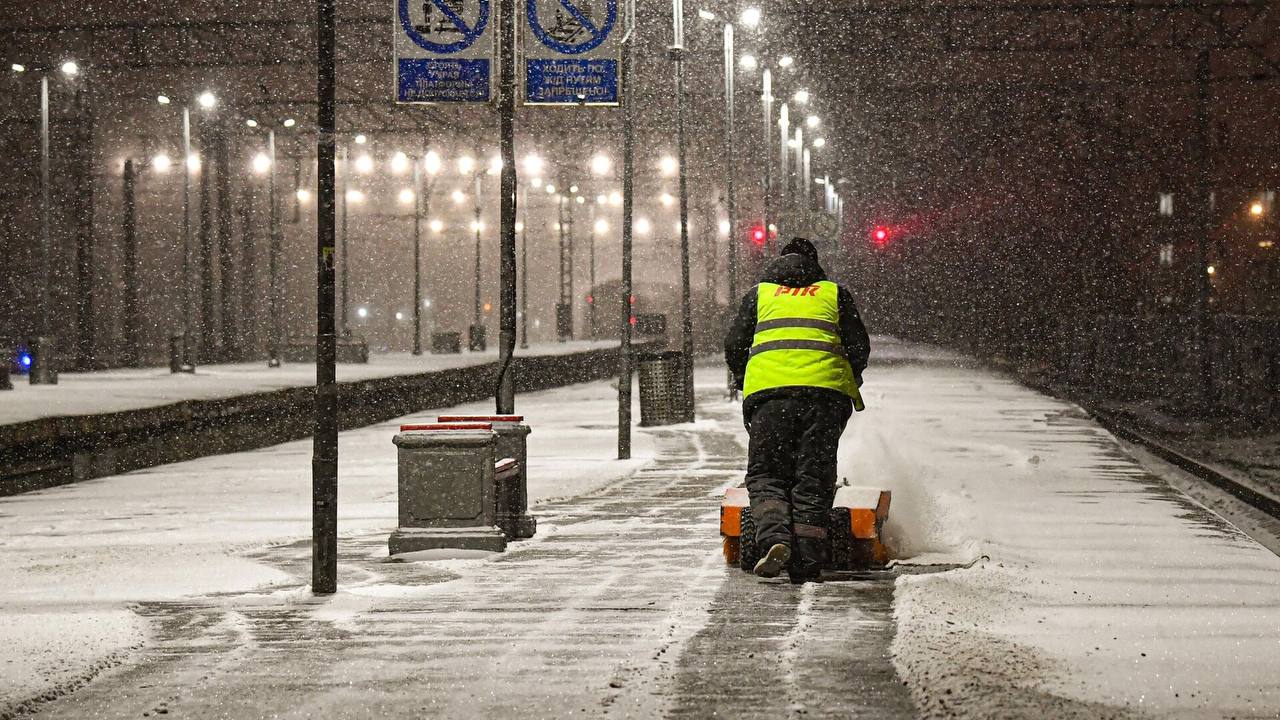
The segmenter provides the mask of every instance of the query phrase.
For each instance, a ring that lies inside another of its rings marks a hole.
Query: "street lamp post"
[[[677,117],[677,145],[679,184],[681,275],[682,342],[685,416],[689,420],[694,419],[693,376],[693,332],[691,303],[688,220],[688,197],[685,126],[685,98],[683,0],[673,0],[673,42],[669,50],[669,55],[675,66]]]
[[[736,153],[734,139],[735,112],[734,97],[735,73],[734,50],[734,25],[726,22],[723,29],[724,65],[726,180],[726,209],[729,226],[728,241],[728,301],[731,308],[737,297],[738,251],[737,244],[735,168]]]
[[[620,352],[618,392],[618,431],[617,454],[619,459],[629,459],[631,455],[632,383],[633,368],[631,319],[633,222],[634,120],[631,88],[634,63],[636,0],[626,0],[626,32],[624,36],[621,75],[621,93],[623,117],[622,232],[620,295]]]
[[[29,381],[33,385],[57,383],[57,372],[55,368],[55,339],[52,333],[51,316],[51,255],[49,191],[50,177],[49,100],[49,83],[47,74],[42,74],[40,80],[41,148],[41,232],[40,238],[41,268],[39,323],[39,336],[29,349],[32,356]]]
[[[791,175],[789,167],[789,103],[783,102],[780,107],[778,124],[779,128],[779,176],[782,187],[779,193],[779,199],[783,209],[779,213],[778,225],[780,234],[790,230],[791,217],[790,212]]]
[[[174,370],[192,374],[195,370],[190,339],[192,326],[192,300],[190,288],[191,247],[190,226],[190,191],[191,155],[190,110],[189,105],[183,105],[183,168],[182,273],[182,295],[183,315],[181,333],[181,359]]]
[[[340,255],[338,264],[341,269],[341,273],[339,313],[338,317],[341,335],[345,338],[350,338],[348,301],[349,303],[348,286],[349,269],[348,260],[348,178],[350,170],[349,159],[349,149],[345,144],[341,151],[341,163],[342,171],[340,176],[341,182],[337,194],[341,211]]]
[[[773,219],[772,194],[772,166],[771,149],[772,127],[772,75],[770,69],[766,68],[762,70],[762,90],[761,94],[763,115],[763,199],[764,215],[762,225],[765,230],[765,244],[768,249],[772,249],[773,240],[769,228]]]
[[[275,129],[268,129],[268,155],[269,159],[268,178],[269,232],[270,239],[269,260],[269,306],[270,322],[268,367],[275,368],[281,366],[283,345],[283,324],[281,316],[283,301],[283,294],[280,282],[280,271],[282,247],[275,182],[276,156]]]
[[[481,225],[482,211],[481,203],[482,171],[477,170],[474,179],[474,216],[473,227],[475,239],[475,262],[474,285],[473,324],[471,332],[470,348],[473,352],[484,345],[482,318],[481,263],[482,239]]]
[[[527,262],[528,258],[527,236],[528,228],[528,192],[527,187],[521,186],[521,198],[519,204],[522,216],[521,229],[521,257],[520,280],[520,346],[523,350],[528,348],[528,268]]]
[[[422,317],[421,286],[421,233],[420,229],[422,213],[422,192],[420,172],[420,160],[415,158],[412,170],[414,194],[414,240],[413,261],[414,265],[413,304],[414,334],[412,355],[422,355],[422,334],[421,321]]]

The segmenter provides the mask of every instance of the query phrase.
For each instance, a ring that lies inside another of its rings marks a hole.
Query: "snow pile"
[[[265,546],[306,541],[311,533],[310,439],[242,453],[215,456],[0,499],[4,530],[0,545],[0,647],[5,648],[0,666],[0,718],[27,701],[68,691],[122,658],[145,639],[146,624],[128,608],[135,602],[172,600],[195,594],[238,593],[294,581],[290,574],[244,556]],[[534,430],[529,439],[530,502],[582,493],[626,476],[653,457],[652,436],[634,432],[633,461],[616,461],[616,392],[610,383],[599,382],[520,396],[516,404]],[[428,412],[349,432],[340,435],[339,530],[343,536],[390,532],[396,524],[396,453],[391,441],[400,422],[421,422],[438,414],[485,414],[493,411],[490,402]]]
[[[1194,717],[1280,715],[1280,559],[1176,492],[1121,452],[1114,440],[1071,405],[1037,394],[993,373],[937,364],[893,367],[867,373],[868,411],[855,418],[846,434],[840,471],[856,484],[883,484],[895,492],[887,535],[895,551],[910,562],[976,563],[969,569],[900,577],[896,592],[895,663],[925,714],[973,717],[1043,715],[1051,717],[1107,717],[1149,712]]]

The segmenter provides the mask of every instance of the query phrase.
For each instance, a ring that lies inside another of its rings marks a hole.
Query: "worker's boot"
[[[825,563],[825,556],[826,545],[825,540],[807,537],[795,537],[795,543],[796,547],[791,559],[788,569],[790,580],[793,584],[802,584],[808,582],[821,582],[821,571]]]
[[[756,564],[754,568],[754,574],[759,577],[766,578],[775,578],[787,567],[791,557],[791,550],[789,546],[783,543],[774,543],[766,553]]]

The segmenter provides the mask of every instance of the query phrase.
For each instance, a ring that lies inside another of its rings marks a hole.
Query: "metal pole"
[[[136,228],[135,163],[133,159],[126,159],[123,170],[123,236],[124,241],[123,294],[124,365],[131,367],[141,367],[139,340],[141,331],[138,307],[138,246]]]
[[[688,199],[685,124],[685,107],[686,103],[684,69],[683,0],[673,0],[673,43],[669,51],[676,70],[677,140],[679,171],[679,194],[681,273],[682,344],[686,418],[691,421],[694,416],[693,377],[693,328],[691,300],[688,218]]]
[[[803,131],[801,127],[796,126],[793,137],[794,146],[792,156],[790,160],[790,179],[788,185],[788,198],[791,227],[793,232],[801,230],[801,223],[805,213],[798,200],[801,188],[801,172],[803,145]]]
[[[312,591],[329,595],[337,590],[337,479],[338,439],[334,289],[335,161],[336,106],[335,87],[335,0],[317,0],[317,166],[318,170],[317,239],[316,394],[312,468],[313,502]]]
[[[41,136],[41,152],[40,295],[37,336],[31,343],[32,364],[28,380],[31,385],[57,384],[57,374],[54,368],[55,341],[52,336],[51,317],[51,268],[50,205],[50,172],[49,85],[47,76],[42,75],[40,90]]]
[[[473,227],[475,239],[474,308],[473,324],[477,328],[482,325],[481,306],[481,233],[480,226],[482,211],[480,203],[481,181],[481,173],[477,172],[474,179],[474,194],[475,198]]]
[[[764,208],[763,225],[765,233],[765,247],[771,251],[773,247],[773,236],[770,230],[770,224],[773,219],[772,196],[772,166],[771,149],[772,127],[772,104],[773,100],[771,71],[766,67],[762,73],[763,146],[763,204]]]
[[[182,337],[182,358],[179,369],[183,372],[195,372],[191,346],[192,318],[191,278],[190,274],[191,258],[190,213],[190,160],[191,156],[190,111],[188,106],[183,106],[183,156],[181,165],[183,173],[183,218],[182,223],[183,245],[182,277],[181,281],[182,289],[183,318]]]
[[[723,31],[725,86],[725,140],[726,162],[726,208],[729,227],[728,240],[728,302],[731,309],[737,300],[738,250],[738,231],[736,223],[736,200],[735,171],[736,153],[734,139],[735,112],[734,93],[735,80],[734,45],[734,25],[726,23]]]
[[[620,336],[618,402],[618,459],[629,459],[631,454],[632,378],[633,369],[631,316],[632,276],[634,136],[634,121],[631,92],[635,41],[635,0],[626,0],[627,29],[624,39],[621,74],[621,99],[623,114],[623,172],[622,237],[619,332]]]
[[[515,71],[515,0],[499,0],[499,27],[502,33],[499,38],[500,73],[499,80],[500,149],[502,165],[500,173],[499,302],[499,375],[495,401],[497,414],[513,414],[515,409],[515,373],[512,365],[516,341],[516,273],[515,224],[517,209],[517,180],[514,141]]]
[[[589,298],[588,309],[588,324],[587,333],[588,339],[594,339],[596,335],[596,307],[595,302],[596,268],[595,255],[596,233],[596,206],[592,204],[589,214],[589,219],[591,228],[589,234],[589,261],[588,294]]]
[[[780,105],[779,126],[779,179],[781,186],[779,193],[779,200],[781,207],[778,223],[779,235],[790,231],[791,218],[790,213],[791,208],[790,197],[791,174],[790,170],[788,141],[789,141],[789,104],[785,102]]]
[[[275,184],[276,164],[275,133],[271,128],[268,132],[268,152],[270,163],[268,174],[269,231],[270,239],[269,262],[269,319],[270,325],[268,366],[273,368],[281,365],[281,343],[280,333],[282,326],[280,315],[282,308],[279,274],[281,245]]]
[[[337,194],[341,209],[341,238],[340,255],[338,266],[341,271],[341,282],[339,319],[341,334],[345,338],[350,336],[348,302],[348,280],[349,276],[348,253],[348,206],[347,193],[349,168],[348,157],[348,149],[345,145],[341,151],[342,172],[341,177],[341,187]]]
[[[1196,229],[1196,347],[1201,405],[1203,410],[1209,410],[1213,401],[1213,380],[1210,342],[1212,329],[1209,308],[1212,290],[1207,269],[1209,264],[1208,243],[1213,224],[1210,178],[1209,139],[1210,126],[1209,87],[1211,79],[1211,57],[1208,50],[1201,50],[1198,55],[1196,78],[1196,132],[1194,146],[1195,168],[1195,194],[1193,202],[1198,221]]]
[[[421,325],[422,315],[421,268],[421,234],[420,229],[422,213],[421,159],[416,156],[413,167],[414,209],[414,235],[413,258],[414,270],[413,293],[413,309],[414,335],[412,351],[413,356],[423,354],[422,345],[422,329]]]
[[[528,348],[528,268],[527,262],[528,258],[527,238],[528,226],[528,193],[527,188],[521,187],[522,198],[519,205],[522,217],[521,234],[520,300],[520,346],[523,350]]]

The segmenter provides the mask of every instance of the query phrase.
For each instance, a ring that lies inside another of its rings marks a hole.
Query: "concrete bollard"
[[[497,523],[509,540],[528,539],[536,534],[536,520],[528,512],[528,484],[527,437],[532,430],[523,421],[523,416],[514,415],[472,416],[446,415],[438,418],[439,423],[490,423],[497,434],[496,456],[498,460],[513,459],[516,464],[516,472],[508,477],[497,477],[495,485],[495,510]]]
[[[398,449],[398,490],[399,526],[389,537],[390,554],[443,548],[500,551],[505,549],[506,539],[501,529],[496,526],[494,492],[497,435],[489,423],[439,423],[403,426],[393,441]]]

